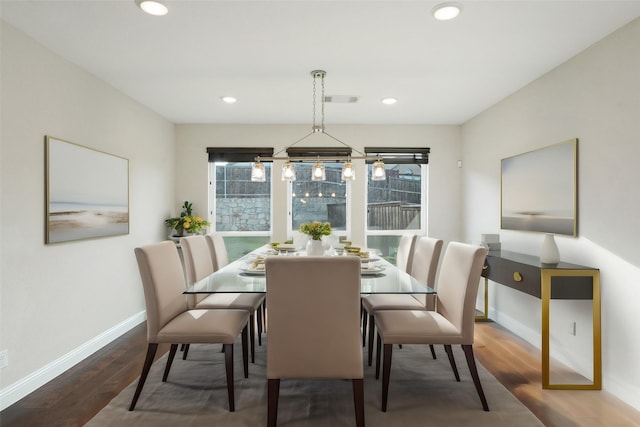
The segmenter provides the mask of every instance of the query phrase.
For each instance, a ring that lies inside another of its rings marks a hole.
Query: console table
[[[484,314],[477,317],[478,321],[488,319],[488,280],[492,281],[528,294],[541,299],[542,311],[542,384],[544,389],[600,390],[602,381],[601,374],[601,331],[600,308],[600,286],[599,269],[561,262],[557,264],[549,264],[541,263],[538,257],[507,251],[490,251],[487,255],[482,275],[485,279]],[[549,376],[550,372],[549,360],[550,356],[549,340],[550,336],[549,325],[549,307],[551,299],[585,299],[592,300],[593,334],[593,384],[550,384]]]

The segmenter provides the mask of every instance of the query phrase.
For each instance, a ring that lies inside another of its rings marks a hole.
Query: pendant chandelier
[[[322,70],[315,70],[311,72],[313,79],[313,123],[311,132],[273,155],[273,157],[256,158],[252,166],[251,181],[264,182],[266,178],[263,161],[285,160],[281,173],[281,180],[286,181],[296,181],[296,175],[293,162],[309,161],[309,157],[277,157],[282,153],[316,133],[320,133],[343,145],[358,154],[358,156],[317,156],[312,169],[311,180],[316,181],[322,181],[326,180],[324,161],[336,161],[343,162],[341,177],[342,181],[351,181],[355,179],[355,171],[352,163],[352,159],[358,160],[373,161],[371,180],[378,181],[386,179],[385,165],[380,156],[373,157],[355,149],[337,138],[325,131],[324,120],[325,90],[324,79],[327,73]],[[320,123],[316,123],[316,93],[317,81],[320,81],[321,88],[320,115]]]

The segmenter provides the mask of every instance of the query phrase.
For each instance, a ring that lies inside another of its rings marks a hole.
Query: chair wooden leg
[[[366,342],[368,317],[368,313],[361,308],[362,332],[362,346],[365,347]],[[371,326],[369,326],[369,331],[371,331]]]
[[[436,355],[434,345],[429,345],[431,353],[433,359],[436,360]]]
[[[356,427],[365,427],[364,416],[364,394],[363,379],[352,379],[353,389],[354,401],[356,420]]]
[[[158,347],[158,343],[149,343],[145,360],[135,393],[129,408],[129,411],[133,411],[140,395],[148,374],[152,364]]]
[[[262,305],[263,326],[263,330],[266,334],[267,330],[267,308],[266,299],[264,299]]]
[[[392,356],[393,346],[392,344],[384,344],[383,367],[382,392],[382,411],[385,412],[387,411],[387,403],[389,384],[390,372]]]
[[[381,338],[379,334],[377,335],[376,352],[376,358],[375,375],[375,379],[379,379],[380,368],[381,354]]]
[[[280,379],[268,379],[268,420],[267,427],[276,427],[277,423],[278,403],[279,399],[279,395]]]
[[[482,388],[478,374],[474,356],[473,351],[472,345],[462,345],[463,350],[464,350],[468,366],[476,389],[482,404],[484,411],[490,411]]]
[[[375,319],[373,314],[369,315],[369,321],[368,342],[369,346],[368,351],[368,366],[371,366],[372,364],[373,344],[374,340],[375,328]]]
[[[183,360],[186,360],[190,347],[190,344],[186,344],[184,345],[183,354]]]
[[[164,373],[162,378],[162,382],[166,382],[173,361],[177,350],[177,344],[172,344],[170,348],[169,354],[167,360],[165,367]]]
[[[224,348],[226,374],[228,395],[229,407],[230,412],[235,412],[234,389],[234,384],[233,361],[233,344],[223,344]]]
[[[260,346],[262,345],[262,341],[263,325],[263,321],[262,308],[260,305],[257,310],[257,321],[258,341],[258,345]]]
[[[249,325],[250,338],[251,360],[252,363],[255,363],[255,318],[254,314],[251,314],[250,317],[248,327]]]
[[[244,378],[248,378],[248,338],[248,334],[247,327],[246,325],[243,329],[242,334],[242,348],[243,360]]]
[[[448,356],[456,381],[460,382],[460,379],[455,360],[453,354],[451,345],[444,345],[445,350]]]

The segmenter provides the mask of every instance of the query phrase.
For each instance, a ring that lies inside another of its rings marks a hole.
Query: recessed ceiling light
[[[238,100],[234,97],[228,96],[224,96],[220,98],[222,99],[221,100],[226,103],[231,104],[236,102]]]
[[[392,105],[398,102],[397,98],[385,98],[381,100],[382,103],[386,105]]]
[[[168,9],[165,4],[161,1],[157,0],[135,0],[135,3],[145,12],[152,15],[157,16],[162,16],[168,14]]]
[[[435,19],[440,21],[444,21],[453,19],[457,17],[461,13],[462,9],[462,5],[458,3],[447,2],[440,4],[433,8],[432,13]]]

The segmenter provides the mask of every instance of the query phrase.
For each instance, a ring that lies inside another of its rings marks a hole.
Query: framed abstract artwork
[[[501,229],[530,231],[573,236],[577,236],[577,138],[571,140],[507,158],[501,160]]]
[[[49,136],[45,137],[46,162],[46,219],[45,244],[129,234],[129,163],[127,159]]]

